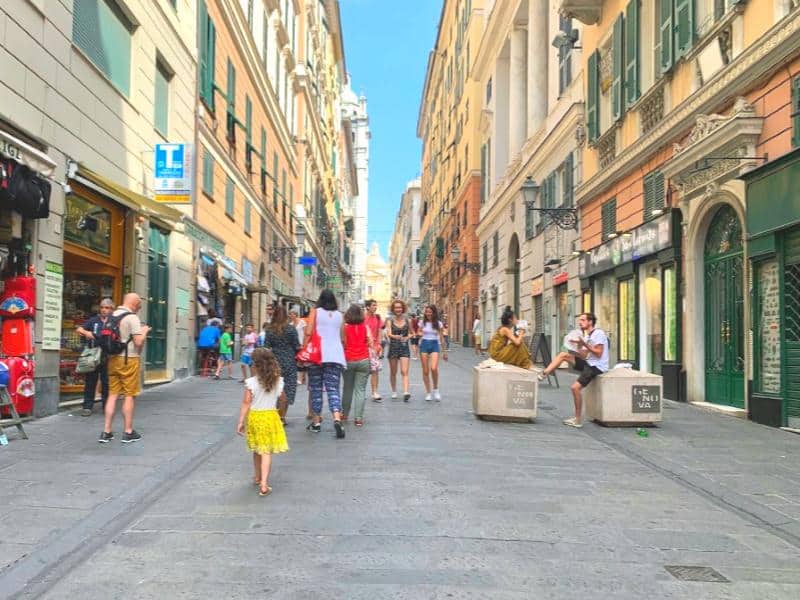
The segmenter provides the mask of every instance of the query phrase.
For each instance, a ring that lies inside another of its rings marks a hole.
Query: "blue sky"
[[[370,153],[368,235],[369,244],[376,240],[380,245],[382,255],[386,258],[400,198],[408,181],[418,176],[420,169],[420,143],[416,136],[417,119],[428,54],[434,43],[442,4],[440,0],[340,0],[346,63],[356,94],[366,94],[372,135]]]

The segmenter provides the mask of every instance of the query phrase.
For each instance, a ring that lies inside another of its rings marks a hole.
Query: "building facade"
[[[377,301],[379,314],[384,315],[388,314],[389,310],[389,305],[392,299],[391,282],[391,271],[388,264],[381,254],[378,243],[373,243],[367,257],[365,281],[365,292],[366,296],[365,300],[373,300]]]
[[[612,360],[629,361],[643,369],[663,375],[666,397],[703,403],[773,425],[798,427],[800,400],[792,367],[794,328],[793,236],[799,213],[786,179],[798,140],[795,129],[800,15],[793,2],[763,0],[721,3],[702,0],[660,4],[657,12],[648,3],[562,1],[560,9],[585,23],[583,40],[585,80],[587,147],[584,153],[584,178],[575,193],[582,220],[582,287],[612,338]]]
[[[545,334],[554,353],[559,350],[563,336],[575,327],[575,318],[583,306],[578,274],[578,231],[582,224],[574,216],[574,186],[580,181],[582,156],[580,145],[583,133],[583,87],[580,70],[580,23],[559,16],[557,2],[529,0],[492,3],[471,73],[480,88],[481,119],[478,126],[481,160],[480,220],[477,230],[480,246],[481,291],[480,310],[484,339],[488,340],[498,327],[503,308],[510,305],[519,317],[529,323],[528,332]],[[522,190],[524,184],[532,188],[533,211],[528,209]],[[549,215],[538,209],[555,209]]]
[[[408,304],[410,312],[422,311],[419,279],[420,275],[419,264],[419,236],[421,192],[420,180],[416,179],[409,182],[401,198],[400,205],[396,219],[395,229],[391,240],[389,254],[390,260],[392,297],[402,299]]]
[[[477,313],[479,291],[477,226],[478,222],[481,184],[480,179],[481,152],[477,128],[481,113],[481,88],[469,75],[470,67],[477,52],[483,30],[483,2],[479,0],[448,0],[443,3],[435,45],[429,56],[418,120],[417,135],[422,141],[420,244],[421,295],[424,301],[436,303],[442,315],[447,318],[453,340],[471,339],[466,335]]]
[[[0,211],[3,232],[0,247],[6,281],[34,276],[36,313],[32,339],[24,340],[19,353],[34,357],[36,370],[34,411],[38,416],[55,412],[59,404],[82,394],[83,380],[73,369],[82,344],[74,329],[97,310],[101,297],[109,296],[119,304],[125,291],[137,291],[143,300],[142,318],[154,328],[148,339],[143,369],[145,381],[153,384],[189,374],[193,367],[191,292],[191,242],[184,236],[183,216],[191,213],[190,193],[172,206],[155,202],[155,144],[179,143],[185,151],[182,167],[189,168],[194,137],[193,111],[197,72],[195,3],[186,1],[152,3],[139,1],[82,0],[66,3],[31,0],[13,0],[0,6],[0,17],[5,24],[0,40],[4,66],[0,71],[0,156],[2,177],[29,175],[41,193],[36,209],[19,199],[20,205]]]

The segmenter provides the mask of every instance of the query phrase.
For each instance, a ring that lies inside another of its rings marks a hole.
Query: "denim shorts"
[[[222,362],[232,362],[232,353],[221,353],[219,356],[219,360]]]
[[[428,354],[440,352],[440,345],[438,340],[429,340],[421,339],[420,342],[419,349],[420,353],[424,353]]]
[[[245,354],[243,353],[240,358],[240,362],[244,365],[249,366],[252,364],[251,354]]]

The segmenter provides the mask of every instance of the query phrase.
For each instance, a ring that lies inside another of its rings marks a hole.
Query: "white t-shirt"
[[[244,348],[242,353],[246,355],[251,355],[253,352],[259,340],[259,336],[255,332],[251,332],[244,336]]]
[[[253,398],[251,406],[251,410],[265,410],[276,409],[278,400],[284,388],[284,379],[280,377],[274,389],[270,391],[264,391],[259,382],[257,377],[253,376],[245,380],[245,387],[251,391]]]
[[[473,334],[477,334],[480,333],[480,319],[475,319],[472,330]]]
[[[607,335],[602,329],[596,328],[584,339],[587,343],[593,346],[599,344],[603,345],[602,355],[598,358],[595,354],[589,352],[586,361],[588,365],[596,367],[603,372],[608,372],[609,368],[609,343]]]

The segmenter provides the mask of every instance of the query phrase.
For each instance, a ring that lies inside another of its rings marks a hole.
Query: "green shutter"
[[[213,198],[214,176],[214,172],[215,162],[212,154],[206,149],[203,156],[203,192]]]
[[[556,172],[554,171],[549,174],[547,178],[548,192],[549,208],[554,208],[556,204]]]
[[[482,144],[480,153],[481,161],[480,172],[481,176],[480,191],[480,205],[482,206],[486,203],[487,173],[487,146]]]
[[[563,179],[562,204],[565,208],[569,208],[573,207],[574,201],[573,191],[574,181],[574,159],[571,151],[567,156],[563,165]]]
[[[278,208],[278,178],[279,160],[277,152],[274,152],[273,157],[273,172],[272,176],[274,185],[273,190],[273,209],[277,214]]]
[[[209,101],[206,95],[208,84],[209,69],[208,64],[208,33],[209,21],[206,3],[201,0],[198,4],[198,19],[199,41],[199,54],[198,58],[199,66],[200,92],[200,98],[208,103]]]
[[[625,46],[624,50],[625,58],[624,84],[626,105],[630,107],[640,96],[640,23],[640,13],[639,0],[630,0],[625,13]]]
[[[655,172],[653,175],[653,209],[663,210],[665,206],[665,178],[662,172]]]
[[[675,0],[675,10],[674,14],[675,24],[675,30],[674,49],[676,59],[685,55],[691,49],[694,39],[694,0]]]
[[[235,105],[236,74],[233,64],[228,58],[227,67],[227,89],[226,93],[227,97],[227,104],[229,112],[233,112]]]
[[[599,136],[599,113],[598,109],[599,89],[599,53],[596,49],[589,57],[587,67],[588,72],[587,83],[588,84],[586,109],[587,113],[587,128],[588,138],[590,142],[596,140]]]
[[[654,173],[650,173],[645,176],[643,181],[644,203],[644,219],[646,220],[651,218],[653,213],[655,196],[654,191]]]
[[[226,201],[225,212],[229,217],[233,218],[234,214],[235,202],[235,188],[233,180],[228,176],[226,180],[226,191],[225,195]]]
[[[262,125],[261,132],[261,140],[260,144],[261,156],[261,161],[262,169],[266,170],[267,151],[266,150],[267,142],[267,138],[266,131]]]
[[[616,197],[603,204],[601,210],[602,232],[602,241],[606,241],[608,239],[608,235],[616,232]]]
[[[792,143],[795,147],[800,146],[800,76],[793,78],[791,85],[791,108],[792,134]]]
[[[246,96],[245,115],[246,141],[247,145],[252,145],[252,103],[249,95]]]
[[[673,41],[673,3],[669,0],[661,0],[660,5],[659,34],[660,38],[660,69],[662,74],[666,73],[672,68],[674,60]]]
[[[209,17],[208,24],[208,55],[207,68],[208,72],[206,93],[208,98],[207,103],[213,112],[215,105],[214,91],[215,81],[215,26],[212,20]]]
[[[102,73],[126,96],[130,96],[131,31],[132,25],[116,5],[106,0],[74,0],[73,9],[73,41]]]
[[[247,235],[251,233],[251,205],[249,201],[245,199],[244,225],[244,231]]]
[[[612,66],[612,114],[615,121],[620,119],[624,113],[623,76],[623,64],[624,58],[623,54],[624,44],[624,18],[621,13],[615,21],[613,27]]]
[[[161,65],[157,61],[156,66],[156,75],[153,106],[153,122],[157,131],[165,137],[169,137],[169,76]]]

